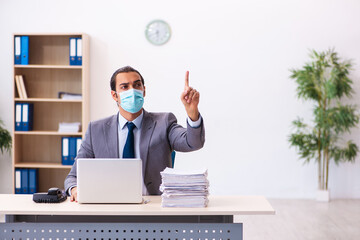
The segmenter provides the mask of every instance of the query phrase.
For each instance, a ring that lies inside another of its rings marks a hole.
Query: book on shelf
[[[25,99],[29,98],[27,96],[27,92],[25,87],[23,75],[20,75],[18,76],[22,91],[24,99]]]
[[[29,61],[29,36],[21,36],[21,64],[24,65],[28,65]]]
[[[25,98],[23,96],[23,94],[19,80],[18,75],[15,75],[15,81],[18,94],[19,98],[21,99]]]
[[[28,98],[26,89],[24,81],[23,75],[15,75],[15,79],[16,85],[20,99],[26,99]]]
[[[26,194],[28,194],[29,190],[29,180],[28,178],[29,174],[28,169],[21,169],[21,193]]]
[[[14,41],[14,64],[28,65],[29,59],[29,36],[15,36]]]
[[[22,106],[22,131],[32,131],[33,127],[33,111],[34,105],[31,103],[23,103]]]
[[[82,65],[82,40],[81,38],[77,38],[77,42],[76,46],[77,50],[77,56],[76,61],[77,65]]]
[[[14,41],[14,54],[15,52],[14,60],[14,64],[21,64],[21,36],[15,36]]]
[[[21,131],[22,129],[22,104],[20,103],[16,103],[15,106],[15,131]]]

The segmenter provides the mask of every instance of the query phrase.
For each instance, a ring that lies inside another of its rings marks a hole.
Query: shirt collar
[[[144,112],[143,109],[141,113],[136,119],[135,119],[132,121],[138,130],[139,129],[141,128]],[[118,117],[119,115],[118,120],[120,129],[123,129],[128,121],[129,120],[126,120],[119,112]]]

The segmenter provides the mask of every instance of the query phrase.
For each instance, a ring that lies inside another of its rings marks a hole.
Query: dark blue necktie
[[[123,151],[123,158],[135,158],[134,143],[134,135],[133,130],[135,127],[135,126],[132,122],[128,122],[127,125],[128,129],[128,133],[127,138]]]

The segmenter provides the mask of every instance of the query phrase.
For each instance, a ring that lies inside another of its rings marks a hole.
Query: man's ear
[[[144,98],[146,94],[146,89],[144,85],[143,96]]]
[[[111,95],[113,99],[117,102],[118,102],[118,93],[117,95],[116,91],[111,90]]]

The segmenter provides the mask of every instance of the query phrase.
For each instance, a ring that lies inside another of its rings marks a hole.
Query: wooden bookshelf
[[[51,187],[55,187],[64,188],[64,180],[69,171],[71,166],[61,164],[61,138],[65,136],[84,137],[89,121],[89,39],[88,35],[81,33],[73,33],[69,34],[65,33],[43,34],[17,33],[13,35],[13,39],[17,36],[29,36],[29,65],[15,65],[13,60],[13,85],[14,95],[13,102],[14,108],[16,103],[31,103],[34,105],[33,118],[33,131],[15,131],[15,119],[14,117],[12,161],[13,183],[13,192],[15,188],[14,181],[15,168],[35,168],[39,169],[39,192],[45,192]],[[73,66],[69,64],[69,39],[72,37],[82,38],[82,66]],[[81,128],[80,132],[69,133],[63,132],[58,132],[58,127],[60,122],[81,122]],[[15,83],[15,75],[23,75],[25,86],[28,98],[26,99],[20,98]],[[82,100],[67,100],[58,98],[58,92],[66,92],[82,94]]]

